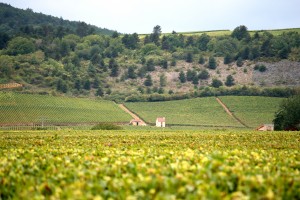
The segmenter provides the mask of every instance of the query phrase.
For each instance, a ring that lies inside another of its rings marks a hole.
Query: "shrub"
[[[213,79],[211,86],[215,88],[218,88],[223,85],[222,81],[221,81],[217,79]]]
[[[198,77],[200,77],[198,78],[204,80],[209,78],[210,76],[208,71],[207,70],[203,70],[199,73]]]
[[[91,128],[91,130],[122,130],[123,128],[117,125],[109,123],[100,123],[96,125]]]
[[[261,72],[265,72],[267,70],[266,66],[262,64],[260,65],[256,64],[258,65],[255,65],[254,70],[257,70]]]

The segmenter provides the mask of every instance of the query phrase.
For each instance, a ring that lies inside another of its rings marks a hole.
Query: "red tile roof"
[[[160,122],[165,122],[165,117],[161,117],[157,118],[157,121]]]

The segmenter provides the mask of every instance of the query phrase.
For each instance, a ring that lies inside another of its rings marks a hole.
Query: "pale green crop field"
[[[212,37],[226,36],[231,35],[232,31],[233,30],[213,30],[211,31],[200,31],[182,32],[178,32],[178,34],[181,34],[187,36],[199,36],[205,33],[206,34]],[[288,29],[283,29],[265,30],[249,30],[250,35],[253,36],[256,32],[260,32],[265,31],[269,32],[275,36],[277,36],[283,34],[284,32],[288,32],[293,31],[291,32],[296,32],[300,33],[300,28],[292,28]],[[140,38],[143,39],[146,35],[150,35],[148,34],[139,34]],[[173,33],[171,33],[164,33],[161,35],[169,35]]]
[[[223,97],[219,97],[227,106],[232,113],[236,116],[247,125],[253,128],[255,128],[261,125],[266,124],[271,124],[274,118],[275,112],[278,110],[280,102],[284,99],[283,98],[267,97],[244,96],[225,96]]]
[[[155,123],[156,117],[166,117],[166,125],[186,125],[197,126],[220,127],[241,127],[242,125],[240,124],[227,114],[222,107],[218,103],[214,97],[209,97],[205,98],[200,98],[183,100],[160,102],[147,102],[127,103],[125,104],[128,108],[132,110],[149,123]]]
[[[300,132],[274,132],[264,133],[253,131],[241,131],[237,132],[227,131],[124,131],[67,131],[60,131],[0,132],[0,199],[143,199],[300,199]]]
[[[94,122],[129,122],[131,118],[130,115],[124,112],[114,103],[110,101],[97,100],[81,98],[56,97],[45,95],[19,94],[10,92],[0,92],[0,123],[17,123],[40,122],[43,120],[46,122],[75,123]]]

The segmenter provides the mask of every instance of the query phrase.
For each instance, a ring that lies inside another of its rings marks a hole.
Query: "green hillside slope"
[[[254,128],[259,126],[259,125],[271,123],[274,118],[274,115],[277,110],[280,103],[283,99],[283,98],[261,97],[255,97],[243,96],[245,97],[239,96],[227,96],[225,97],[220,97],[220,98],[227,106],[231,112],[247,125]]]
[[[45,121],[47,123],[79,123],[102,122],[127,122],[131,119],[129,115],[121,110],[115,103],[108,101],[85,99],[78,98],[56,97],[41,95],[20,94],[0,92],[0,124],[34,123]]]
[[[15,8],[11,6],[4,3],[0,3],[0,32],[5,32],[11,36],[17,34],[27,34],[37,36],[50,36],[57,34],[61,36],[72,33],[81,34],[85,35],[95,33],[108,35],[112,35],[114,31],[104,28],[100,28],[96,26],[87,24],[83,22],[77,22],[73,21],[65,20],[61,18],[51,16],[40,13],[36,13],[32,10],[28,8],[26,10]]]
[[[167,125],[191,125],[195,126],[230,127],[242,127],[242,125],[240,124],[227,114],[222,107],[215,99],[214,97],[209,97],[207,98],[200,98],[194,99],[173,101],[161,102],[149,102],[127,103],[126,104],[127,107],[132,110],[145,120],[150,123],[155,123],[156,117],[166,117],[166,121]]]

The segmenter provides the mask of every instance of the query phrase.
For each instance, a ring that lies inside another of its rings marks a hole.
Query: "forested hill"
[[[58,18],[35,13],[30,10],[20,10],[4,4],[0,4],[0,84],[18,83],[23,85],[22,92],[27,92],[57,95],[84,96],[100,96],[108,99],[132,101],[152,101],[227,94],[285,96],[290,95],[290,90],[300,86],[300,29],[276,30],[276,35],[269,31],[248,31],[247,27],[242,24],[229,33],[223,34],[220,30],[216,36],[205,32],[190,34],[179,33],[163,34],[160,25],[153,27],[152,33],[147,35],[129,34],[121,34],[107,30],[110,35],[96,34],[102,29],[82,23],[66,21]]]
[[[0,3],[0,33],[5,33],[10,36],[15,35],[20,35],[24,34],[33,36],[56,37],[62,37],[67,34],[76,34],[80,36],[84,36],[92,34],[100,34],[111,35],[114,31],[103,28],[101,28],[91,25],[89,25],[84,22],[79,22],[64,20],[61,18],[51,16],[40,13],[36,13],[29,9],[24,10],[22,9],[15,8],[7,4]]]

